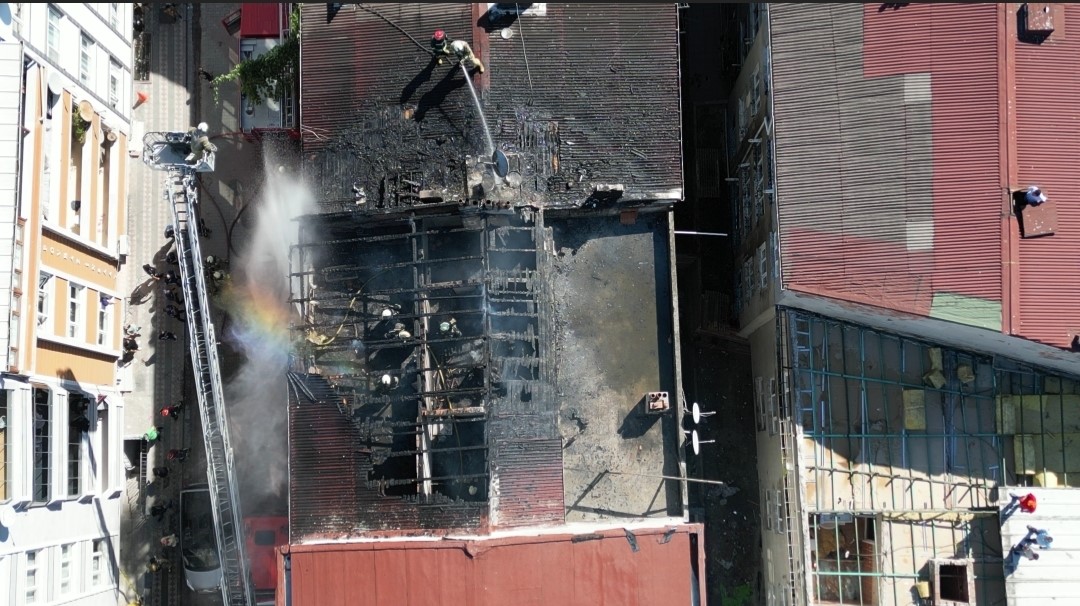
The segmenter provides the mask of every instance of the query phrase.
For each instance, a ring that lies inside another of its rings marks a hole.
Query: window
[[[111,27],[117,30],[121,29],[120,28],[120,16],[119,3],[109,3],[109,22]]]
[[[44,272],[39,275],[37,307],[37,322],[38,330],[45,334],[51,334],[52,330],[52,324],[50,321],[52,306],[52,286],[51,275]]]
[[[38,558],[40,550],[26,551],[25,586],[25,602],[28,604],[34,604],[39,602],[38,597],[39,581],[37,573],[39,566]]]
[[[82,394],[69,394],[68,399],[68,463],[67,496],[77,496],[82,493],[82,467],[83,437],[90,428],[89,412],[88,407],[89,401],[87,397]]]
[[[92,60],[94,49],[94,42],[83,32],[80,37],[80,60],[79,77],[81,82],[88,85],[90,83],[92,71]]]
[[[97,587],[107,580],[105,574],[106,556],[106,539],[93,539],[91,547],[90,578],[90,587]]]
[[[69,283],[68,317],[67,330],[67,337],[81,340],[85,338],[85,331],[83,325],[85,287],[75,284]]]
[[[9,349],[12,354],[8,365],[17,367],[18,363],[17,354],[21,336],[21,294],[17,292],[12,293],[11,316],[9,323]]]
[[[60,594],[65,595],[71,591],[72,587],[72,566],[73,544],[65,544],[60,546]]]
[[[752,73],[750,85],[751,88],[750,113],[751,118],[756,117],[760,109],[760,70],[756,66]]]
[[[59,61],[60,38],[60,24],[62,15],[51,3],[48,8],[48,18],[46,48],[47,52],[47,58],[51,61],[55,63]]]
[[[97,344],[101,346],[113,347],[111,332],[112,324],[112,298],[102,293],[99,300],[99,304],[97,334]]]
[[[8,490],[10,485],[9,450],[9,438],[8,425],[10,417],[10,405],[9,405],[11,394],[10,390],[0,390],[0,502],[7,500],[9,497]]]
[[[49,501],[52,495],[51,488],[51,408],[50,404],[51,394],[47,389],[41,388],[32,389],[34,403],[33,407],[34,413],[32,430],[34,459],[33,464],[32,497],[35,502],[43,503]]]
[[[740,188],[740,198],[741,216],[743,220],[739,223],[742,231],[741,237],[744,239],[748,236],[753,226],[752,215],[752,201],[753,197],[751,176],[747,166],[741,166],[739,170]]]
[[[748,308],[754,292],[753,283],[754,285],[754,266],[752,258],[748,258],[744,261],[743,268],[743,277],[744,281],[743,286],[743,295],[745,299],[745,304]]]
[[[760,145],[754,145],[754,189],[753,193],[754,201],[754,212],[755,220],[762,218],[764,214],[764,180],[765,174],[764,170],[762,150]]]
[[[757,255],[759,279],[759,288],[762,290],[766,290],[768,286],[769,271],[768,262],[767,243],[763,242],[757,249]]]
[[[754,392],[757,421],[757,431],[764,431],[766,428],[767,418],[764,393],[764,380],[762,376],[755,377],[754,388]]]
[[[109,103],[113,108],[117,108],[121,95],[121,86],[122,66],[114,59],[110,57],[109,82]]]

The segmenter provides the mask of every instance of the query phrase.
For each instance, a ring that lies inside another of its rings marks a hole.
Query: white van
[[[211,499],[207,484],[198,484],[182,490],[180,502],[180,518],[181,522],[180,545],[184,569],[185,582],[193,592],[219,592],[222,579],[222,571],[215,530]]]

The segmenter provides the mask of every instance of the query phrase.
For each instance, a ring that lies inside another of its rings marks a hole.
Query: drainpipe
[[[15,161],[16,180],[15,187],[15,214],[14,223],[10,227],[10,232],[13,252],[18,229],[19,221],[22,214],[22,196],[23,180],[22,161],[24,150],[25,130],[25,115],[26,75],[28,70],[36,64],[33,60],[27,62],[20,42],[20,54],[23,58],[23,66],[20,81],[20,90],[17,113],[18,119],[18,126],[17,151]],[[12,345],[9,340],[8,346],[4,354],[4,371],[10,369],[17,360],[12,360]],[[9,294],[9,302],[8,323],[21,319],[21,315],[17,317],[11,314],[14,288],[23,288],[21,283],[17,285],[13,284]],[[12,255],[12,265],[7,268],[10,274],[14,276],[14,255]],[[23,259],[27,253],[24,240]],[[24,335],[20,326],[19,335],[21,339]],[[20,268],[20,275],[25,273]],[[10,327],[8,334],[10,339]]]

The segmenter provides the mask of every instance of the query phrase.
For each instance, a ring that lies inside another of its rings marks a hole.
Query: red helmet
[[[437,41],[441,41],[445,39],[445,32],[440,29],[435,31],[433,35],[433,39]]]

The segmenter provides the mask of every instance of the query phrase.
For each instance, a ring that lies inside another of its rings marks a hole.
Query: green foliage
[[[279,99],[292,92],[294,88],[299,67],[300,36],[299,19],[299,4],[290,15],[290,36],[281,43],[260,56],[237,63],[232,70],[213,79],[211,83],[216,100],[219,98],[220,86],[226,82],[239,81],[242,95],[252,104],[258,105],[267,99]]]
[[[77,104],[72,104],[72,135],[74,139],[79,145],[83,145],[85,142],[86,135],[91,125],[91,123],[81,118]]]

